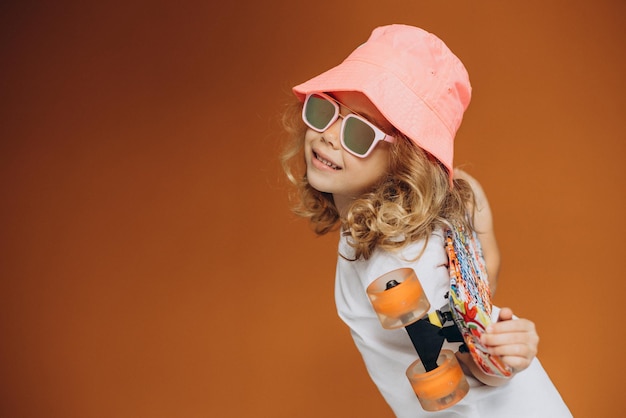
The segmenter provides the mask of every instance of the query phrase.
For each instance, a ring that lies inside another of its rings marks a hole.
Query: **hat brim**
[[[452,177],[453,146],[454,136],[443,123],[435,111],[431,108],[398,77],[389,71],[382,71],[379,65],[360,60],[352,60],[348,59],[339,65],[293,88],[294,93],[301,102],[308,93],[321,92],[357,91],[365,94],[369,99],[393,126],[423,149],[430,153],[444,165]]]

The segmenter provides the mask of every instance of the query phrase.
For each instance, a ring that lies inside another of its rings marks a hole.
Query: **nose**
[[[343,115],[339,115],[339,117],[322,133],[321,138],[323,142],[328,143],[331,147],[335,149],[340,146],[340,136],[343,119]]]

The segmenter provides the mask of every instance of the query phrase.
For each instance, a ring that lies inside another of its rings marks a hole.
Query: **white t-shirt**
[[[402,267],[411,267],[416,273],[433,310],[438,309],[448,302],[444,297],[449,289],[449,278],[443,234],[439,232],[432,235],[423,254],[415,261],[423,247],[423,241],[414,243],[398,252],[375,251],[369,260],[347,261],[341,255],[353,260],[353,249],[348,245],[347,238],[342,236],[339,242],[339,255],[336,273],[335,295],[338,314],[350,329],[355,343],[362,355],[370,376],[397,417],[410,418],[427,416],[448,417],[524,417],[544,417],[548,418],[571,417],[569,410],[537,359],[533,361],[529,368],[519,373],[504,385],[497,387],[486,386],[471,376],[467,377],[471,391],[457,404],[440,412],[427,412],[423,410],[405,374],[407,368],[418,356],[405,329],[388,330],[382,327],[365,291],[368,285],[378,277],[392,270]],[[460,344],[444,342],[444,347],[456,352]],[[494,306],[493,315],[496,319],[499,309]]]

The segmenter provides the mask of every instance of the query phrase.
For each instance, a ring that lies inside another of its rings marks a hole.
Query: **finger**
[[[515,372],[519,372],[529,367],[535,357],[530,351],[524,355],[515,355],[497,354],[499,358]],[[526,351],[527,348],[519,347],[518,353],[522,353]],[[498,349],[494,351],[499,351]]]
[[[510,308],[506,307],[503,308],[502,307],[499,313],[498,321],[504,321],[511,320],[513,317],[513,312]]]
[[[514,332],[498,333],[484,334],[481,338],[481,342],[488,347],[504,346],[518,344],[524,344],[530,346],[537,346],[539,342],[539,336],[534,332],[521,331],[523,332]]]
[[[530,357],[534,357],[537,353],[537,345],[532,340],[519,338],[518,341],[510,343],[490,346],[486,348],[490,354],[494,354],[500,356]]]
[[[501,356],[500,359],[512,369],[515,374],[529,367],[532,362],[532,359],[522,357],[510,356]]]
[[[487,333],[490,334],[510,333],[519,332],[525,332],[536,333],[535,325],[533,322],[526,319],[515,319],[513,320],[508,320],[490,324],[487,328]]]

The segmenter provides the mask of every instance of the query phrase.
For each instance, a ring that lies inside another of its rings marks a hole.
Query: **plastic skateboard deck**
[[[491,321],[492,306],[487,273],[479,241],[475,233],[469,233],[461,226],[455,225],[446,232],[446,249],[449,260],[450,285],[449,302],[453,319],[460,331],[466,346],[476,364],[487,374],[494,376],[507,377],[511,375],[512,371],[499,357],[489,354],[487,348],[480,342],[480,338]]]

